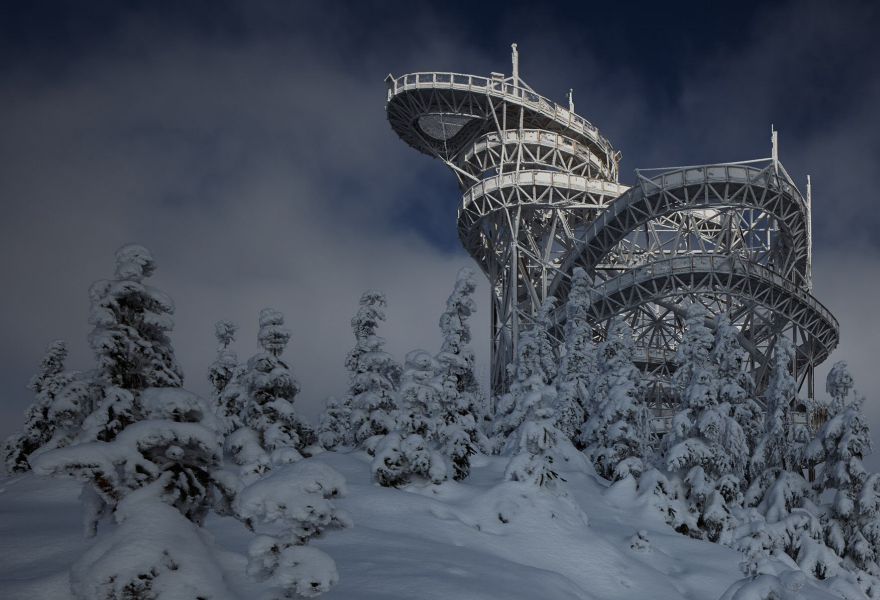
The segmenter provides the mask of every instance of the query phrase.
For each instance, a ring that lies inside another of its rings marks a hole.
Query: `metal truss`
[[[512,77],[494,73],[490,78],[450,73],[417,73],[388,79],[387,117],[394,131],[409,145],[446,163],[456,175],[462,192],[457,221],[459,238],[487,276],[492,287],[492,391],[496,396],[507,390],[506,365],[512,361],[520,331],[530,328],[542,302],[552,295],[562,304],[567,297],[573,268],[582,267],[593,276],[591,320],[597,340],[603,337],[612,316],[625,315],[637,338],[636,362],[651,379],[651,401],[658,416],[675,409],[676,400],[667,383],[676,366],[671,361],[682,335],[686,305],[700,301],[712,316],[724,312],[740,330],[740,341],[748,354],[748,365],[760,389],[766,385],[772,351],[780,335],[794,339],[796,350],[795,376],[813,397],[813,370],[837,345],[839,333],[836,319],[811,294],[810,200],[803,197],[776,157],[774,131],[774,157],[760,161],[675,168],[650,177],[637,170],[635,187],[618,183],[619,154],[597,128],[575,113],[572,100],[566,108],[537,94],[519,78],[515,45]],[[563,309],[556,310],[553,334],[561,350]]]

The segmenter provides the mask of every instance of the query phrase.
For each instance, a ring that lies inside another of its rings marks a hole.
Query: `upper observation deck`
[[[477,139],[489,133],[511,130],[536,130],[559,133],[574,144],[584,146],[584,153],[595,155],[594,161],[605,165],[604,170],[615,182],[619,157],[605,136],[590,122],[563,106],[536,93],[518,78],[486,77],[465,74],[432,72],[408,74],[397,78],[388,75],[387,117],[395,133],[412,147],[424,153],[452,161]]]

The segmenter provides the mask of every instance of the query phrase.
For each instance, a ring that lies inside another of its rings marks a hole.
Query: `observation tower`
[[[387,117],[395,133],[413,148],[443,161],[456,175],[462,195],[456,212],[459,239],[489,279],[491,290],[491,388],[494,396],[507,391],[506,365],[511,363],[520,333],[532,327],[541,303],[548,297],[558,298],[551,334],[561,346],[564,308],[574,267],[583,267],[592,277],[590,320],[597,340],[603,337],[612,316],[624,315],[636,335],[636,363],[651,381],[649,401],[657,417],[672,413],[678,405],[669,387],[676,347],[682,336],[686,307],[694,301],[705,305],[710,316],[726,312],[740,331],[739,337],[760,393],[767,384],[773,348],[780,335],[793,340],[796,351],[795,376],[808,398],[814,397],[814,369],[839,343],[838,321],[811,293],[810,183],[804,198],[777,158],[775,131],[772,157],[753,161],[659,169],[636,169],[633,187],[618,183],[619,154],[594,125],[575,113],[571,94],[566,107],[537,94],[519,77],[516,44],[512,45],[512,76],[495,73],[488,77],[451,73],[416,73],[388,78]]]

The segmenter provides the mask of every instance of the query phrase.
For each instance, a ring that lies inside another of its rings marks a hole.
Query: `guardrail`
[[[462,197],[460,210],[463,210],[479,198],[495,190],[521,186],[554,186],[581,191],[599,193],[611,197],[616,197],[628,190],[629,186],[622,184],[594,179],[562,172],[554,172],[543,170],[523,170],[494,176],[474,184]]]
[[[482,92],[527,106],[569,127],[578,132],[582,132],[608,154],[613,153],[613,148],[605,136],[590,122],[553,101],[525,88],[506,83],[502,80],[465,74],[429,72],[408,74],[389,81],[388,101],[396,95],[409,90],[430,88],[441,89],[449,89],[474,92]]]
[[[753,276],[784,290],[788,294],[802,300],[836,329],[840,329],[838,321],[823,304],[810,294],[770,268],[734,255],[722,256],[691,255],[693,256],[681,256],[652,262],[631,268],[626,272],[604,282],[602,288],[596,288],[591,292],[598,297],[611,292],[654,279],[659,276],[698,271],[729,272],[735,274]]]

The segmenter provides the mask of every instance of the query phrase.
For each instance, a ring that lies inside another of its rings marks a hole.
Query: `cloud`
[[[509,71],[509,42],[519,43],[521,76],[540,93],[559,101],[573,87],[577,111],[598,126],[624,154],[621,181],[631,182],[633,168],[768,157],[770,123],[780,130],[782,161],[799,182],[812,172],[814,185],[815,295],[840,318],[844,337],[832,360],[847,359],[862,393],[880,395],[880,376],[872,366],[878,330],[873,312],[878,251],[873,168],[878,159],[880,80],[877,73],[876,8],[862,2],[786,4],[710,14],[685,8],[662,14],[629,14],[631,9],[597,7],[587,27],[576,18],[532,17],[521,8],[464,20],[457,11],[401,3],[379,15],[365,4],[214,3],[191,8],[173,3],[99,11],[70,25],[63,15],[35,14],[14,34],[0,36],[1,54],[18,57],[0,83],[0,195],[4,200],[0,232],[5,327],[0,352],[0,384],[6,393],[0,413],[0,437],[16,429],[30,397],[25,387],[48,341],[61,337],[71,341],[70,367],[89,368],[93,362],[86,344],[89,283],[113,274],[113,251],[126,242],[141,241],[158,257],[159,269],[150,282],[176,299],[176,327],[171,337],[192,390],[206,392],[204,374],[214,355],[213,322],[228,317],[241,326],[236,349],[243,360],[255,351],[258,310],[268,306],[283,312],[294,335],[287,353],[303,385],[299,406],[313,418],[324,395],[345,391],[344,355],[354,343],[348,324],[363,290],[374,287],[388,294],[388,322],[379,330],[398,359],[417,346],[435,352],[440,343],[437,322],[459,267],[472,264],[455,237],[455,178],[437,161],[408,149],[393,133],[384,118],[385,74],[436,70],[483,74]],[[479,314],[473,325],[479,362],[488,362],[488,284],[478,289]],[[869,406],[874,430],[880,429],[880,415]]]

